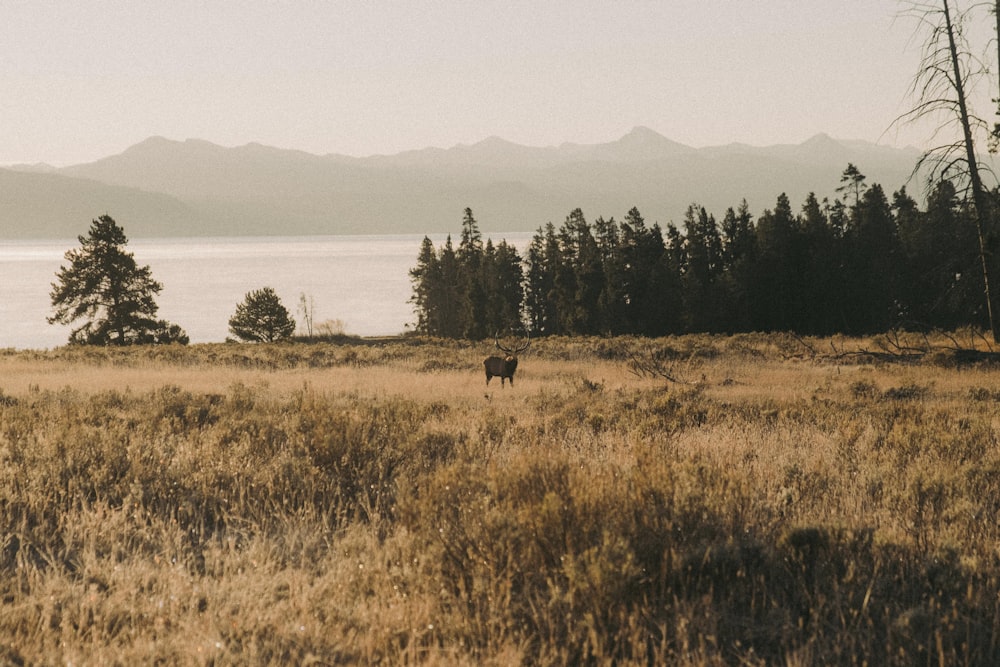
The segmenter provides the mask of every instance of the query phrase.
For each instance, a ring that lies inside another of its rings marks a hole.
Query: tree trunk
[[[994,342],[1000,340],[994,318],[989,280],[988,253],[985,243],[984,224],[989,218],[987,199],[978,168],[963,81],[948,0],[942,0],[950,56],[953,69],[954,83],[960,115],[971,187],[972,187],[976,227],[980,251],[980,256],[989,325]],[[996,3],[1000,8],[1000,0]]]

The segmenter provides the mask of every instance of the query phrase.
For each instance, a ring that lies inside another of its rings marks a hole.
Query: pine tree
[[[846,305],[844,301],[843,249],[842,244],[815,194],[810,192],[802,209],[800,230],[801,234],[802,268],[801,280],[802,308],[796,330],[800,332],[820,335],[834,333],[843,320]]]
[[[237,305],[235,313],[229,320],[229,331],[243,342],[274,342],[291,337],[296,325],[274,290],[268,286],[246,294],[244,302]]]
[[[841,177],[841,185],[837,188],[837,192],[848,192],[853,195],[855,208],[859,205],[861,200],[861,196],[866,187],[864,183],[866,176],[853,164],[849,162]]]
[[[727,209],[722,224],[723,263],[726,271],[734,271],[742,263],[754,260],[757,253],[755,233],[752,216],[749,211],[749,206],[744,198],[736,212],[731,208]]]
[[[414,304],[414,309],[417,319],[415,330],[419,333],[430,334],[436,330],[439,307],[437,296],[440,291],[440,269],[436,251],[432,242],[429,237],[425,236],[422,241],[417,260],[417,264],[409,273],[413,287],[413,295],[409,301]]]
[[[594,234],[599,253],[603,276],[603,288],[598,300],[599,317],[598,326],[601,332],[615,335],[625,332],[626,295],[624,286],[625,268],[621,250],[621,238],[619,226],[613,217],[606,221],[600,216],[594,223]]]
[[[853,333],[868,333],[883,331],[898,322],[898,313],[895,309],[895,292],[900,266],[898,262],[900,255],[899,240],[889,203],[880,185],[876,184],[865,191],[857,208],[856,220],[849,236],[848,274],[850,278],[849,291],[852,302],[848,323]]]
[[[756,239],[752,216],[745,198],[738,209],[728,208],[721,224],[722,229],[723,261],[727,293],[728,309],[727,325],[730,331],[745,331],[750,329],[752,321],[751,317],[748,290],[757,257]]]
[[[581,209],[574,209],[567,218],[559,232],[560,246],[559,266],[556,273],[556,289],[562,329],[569,334],[594,334],[599,332],[599,310],[600,298],[604,288],[604,277],[599,248]]]
[[[489,239],[486,245],[482,270],[484,288],[486,296],[483,329],[492,335],[499,331],[522,330],[521,312],[524,298],[522,283],[524,279],[520,256],[515,248],[503,241],[495,248]]]
[[[639,333],[652,336],[682,333],[683,309],[680,274],[667,250],[662,231],[658,224],[654,224],[644,235],[642,246],[643,261],[648,264],[650,272],[646,289],[648,296],[644,301],[645,306],[643,323]]]
[[[502,240],[497,247],[494,261],[496,284],[493,293],[493,297],[499,305],[498,310],[498,319],[495,323],[495,329],[502,329],[505,325],[508,329],[513,328],[517,331],[523,328],[522,316],[524,297],[524,278],[522,260],[516,248]]]
[[[556,329],[559,334],[570,335],[576,333],[576,323],[579,314],[576,307],[577,289],[577,274],[576,270],[577,248],[576,228],[577,220],[582,219],[582,211],[575,209],[570,214],[559,229],[556,248],[547,248],[554,271],[554,286],[549,298],[553,301],[557,325]]]
[[[672,260],[680,260],[681,247],[677,248],[679,254],[672,256],[667,254],[662,234],[657,226],[648,227],[638,209],[633,207],[626,215],[621,224],[621,237],[620,250],[625,304],[624,313],[624,330],[629,333],[644,335],[663,335],[668,322],[680,315],[680,296],[677,281],[680,269]],[[682,244],[682,236],[671,224],[668,228],[668,234],[673,230],[675,242]],[[678,326],[676,319],[671,327]]]
[[[465,293],[459,297],[467,310],[462,314],[464,338],[480,340],[494,334],[486,327],[486,321],[489,298],[484,281],[484,249],[481,232],[470,208],[465,208],[460,242],[457,254],[461,276],[457,286]]]
[[[70,332],[70,344],[120,345],[179,342],[186,345],[188,337],[180,327],[156,319],[158,308],[155,299],[163,286],[152,278],[149,266],[138,267],[132,254],[124,250],[128,240],[122,228],[107,214],[93,221],[87,235],[77,237],[82,247],[67,251],[65,258],[70,265],[60,267],[50,295],[54,311],[48,323],[70,324],[82,318],[86,322]]]
[[[465,208],[464,213],[458,255],[462,262],[468,264],[474,264],[480,260],[484,249],[481,232],[470,208]]]
[[[466,330],[469,310],[467,289],[463,283],[464,274],[450,235],[447,236],[446,242],[439,255],[440,279],[435,297],[437,314],[435,330],[429,333],[449,338],[462,338]]]
[[[539,228],[533,238],[528,250],[525,300],[528,323],[532,335],[554,335],[562,333],[556,297],[556,274],[560,259],[559,243],[554,226],[550,221],[543,229]]]
[[[766,331],[780,330],[785,331],[795,329],[798,303],[799,281],[794,253],[796,245],[797,225],[787,195],[782,193],[778,198],[774,211],[766,210],[760,217],[756,228],[759,258],[751,285],[751,311],[754,317],[754,328]]]
[[[723,262],[722,240],[715,219],[702,207],[691,205],[686,212],[685,221],[686,248],[688,257],[687,270],[684,275],[685,297],[685,307],[689,320],[689,328],[694,331],[715,331],[721,328],[721,321],[726,310],[721,286],[719,282],[722,274]]]

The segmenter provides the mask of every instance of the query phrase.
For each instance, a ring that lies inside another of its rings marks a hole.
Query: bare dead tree
[[[693,355],[685,360],[680,359],[670,350],[648,346],[645,350],[629,350],[627,368],[636,377],[665,380],[670,383],[687,385],[693,383],[683,377],[690,372],[693,366],[697,365]]]
[[[989,257],[991,253],[984,229],[990,218],[989,199],[980,174],[986,169],[980,162],[975,151],[975,136],[989,135],[989,124],[970,109],[968,93],[988,71],[984,64],[973,54],[965,38],[964,27],[970,19],[969,13],[958,9],[947,0],[922,1],[911,0],[906,14],[917,19],[919,24],[918,32],[924,32],[922,59],[910,91],[917,101],[914,108],[898,118],[895,122],[913,122],[933,117],[939,119],[932,141],[956,127],[960,137],[935,146],[924,153],[914,169],[914,175],[926,169],[926,185],[928,190],[941,180],[952,180],[968,202],[971,197],[978,240],[985,301],[990,330],[995,341],[1000,338],[995,319],[990,287]]]
[[[993,10],[995,21],[996,34],[995,34],[997,53],[997,74],[998,78],[997,97],[993,100],[997,107],[996,115],[1000,118],[1000,0],[995,0]],[[1000,144],[1000,122],[995,121],[990,141],[990,153],[996,153]]]
[[[302,322],[307,336],[311,338],[314,333],[314,300],[312,295],[307,295],[301,291],[298,306],[298,311],[302,317]]]

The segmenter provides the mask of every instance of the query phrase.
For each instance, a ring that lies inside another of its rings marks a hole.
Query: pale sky
[[[0,164],[46,162],[60,166],[99,159],[155,135],[177,140],[200,138],[230,147],[255,142],[278,147],[359,156],[474,143],[492,135],[531,146],[613,141],[639,124],[695,148],[739,141],[757,146],[802,142],[817,133],[900,146],[927,144],[927,131],[889,131],[893,119],[909,108],[908,88],[921,56],[913,19],[901,18],[898,0],[395,0],[296,1],[149,0],[0,0]]]

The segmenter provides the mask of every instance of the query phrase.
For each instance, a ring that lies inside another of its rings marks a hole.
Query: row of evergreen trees
[[[635,207],[621,221],[599,218],[590,225],[581,210],[573,210],[558,229],[550,222],[535,233],[524,261],[508,243],[483,242],[471,209],[466,209],[457,250],[449,239],[439,251],[425,236],[415,268],[411,270],[418,333],[475,339],[492,336],[495,331],[526,326],[532,335],[631,334],[654,336],[687,332],[794,331],[805,334],[872,333],[894,327],[951,329],[965,325],[988,326],[975,226],[953,183],[942,180],[930,193],[923,211],[903,187],[889,199],[879,184],[868,186],[858,168],[848,165],[833,203],[810,194],[797,214],[784,194],[755,220],[745,203],[727,210],[720,223],[701,206],[690,206],[680,227],[648,225]]]
[[[456,251],[450,236],[439,252],[427,236],[423,239],[416,266],[410,272],[414,287],[413,301],[417,315],[416,330],[422,333],[453,338],[481,339],[520,323],[524,296],[522,262],[516,248],[502,241],[495,247],[490,239],[484,245],[481,233],[470,209],[466,207],[459,246]]]

